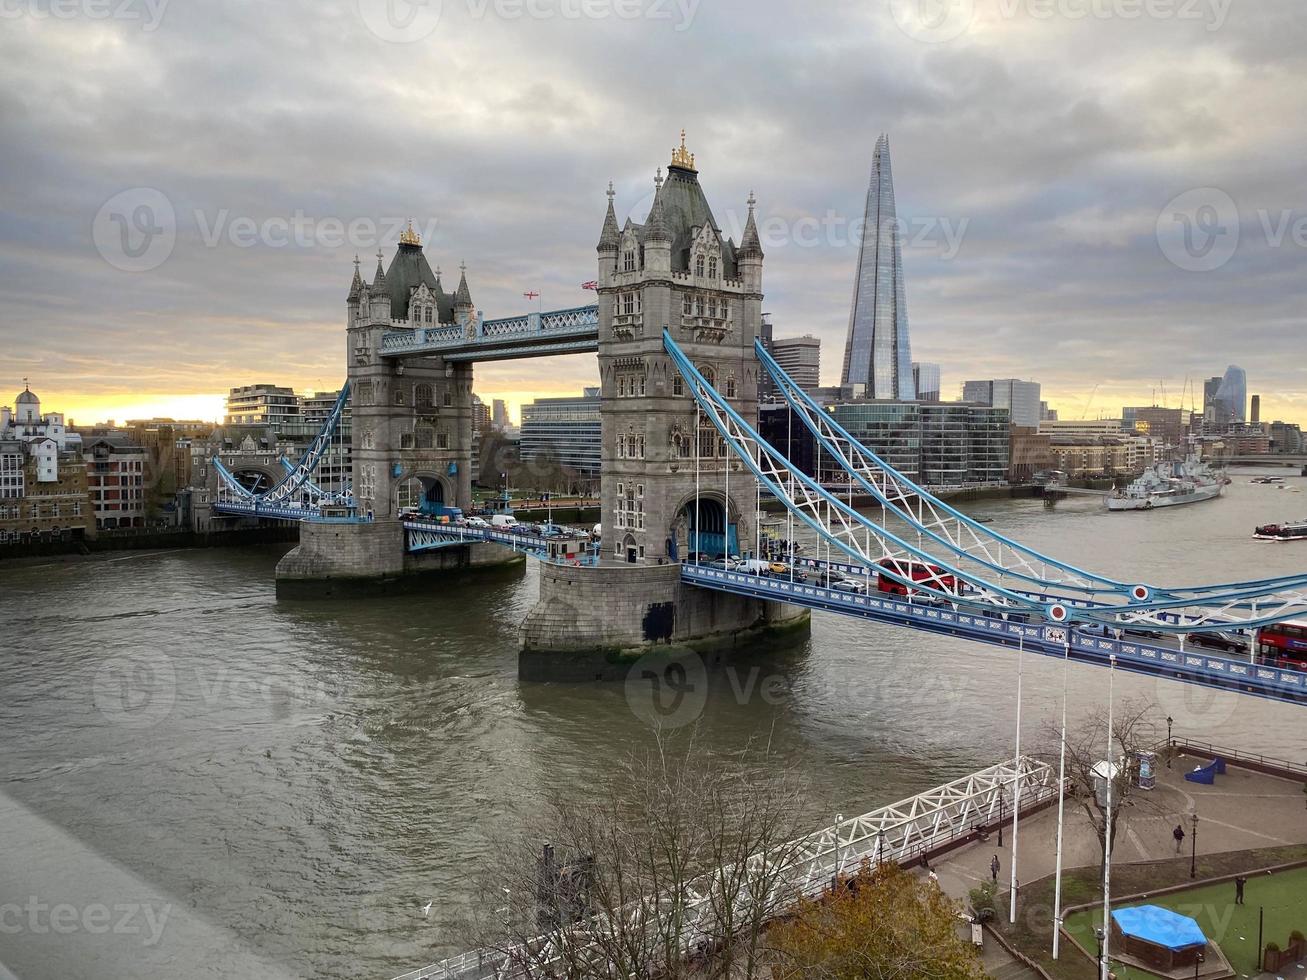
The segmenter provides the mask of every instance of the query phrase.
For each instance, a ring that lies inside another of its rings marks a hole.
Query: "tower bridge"
[[[524,676],[558,677],[561,663],[578,677],[620,676],[631,658],[656,645],[732,646],[769,632],[805,628],[811,607],[1006,645],[1013,636],[994,627],[995,620],[1067,632],[1066,649],[1093,663],[1095,650],[1144,671],[1151,665],[1128,635],[1143,628],[1174,637],[1178,646],[1150,656],[1158,674],[1298,700],[1295,671],[1262,673],[1246,661],[1224,668],[1185,661],[1183,637],[1207,630],[1254,632],[1280,620],[1307,615],[1307,575],[1196,586],[1164,586],[1107,577],[1003,537],[933,496],[855,440],[783,372],[760,345],[763,259],[752,194],[740,243],[722,236],[683,138],[665,173],[657,171],[653,201],[644,223],[617,223],[611,184],[597,244],[596,304],[498,319],[484,318],[473,302],[466,266],[451,293],[409,227],[387,266],[380,251],[371,281],[364,279],[357,259],[345,305],[346,386],[319,437],[275,486],[250,488],[220,466],[225,489],[214,509],[263,517],[302,516],[300,544],[278,566],[278,589],[322,595],[353,584],[388,587],[409,574],[520,560],[523,551],[541,559],[540,600],[522,625]],[[472,384],[475,362],[588,352],[597,353],[602,397],[601,552],[596,562],[577,563],[574,550],[496,529],[405,519],[414,503],[435,516],[471,508]],[[758,513],[763,495],[783,505],[789,522],[814,534],[834,559],[922,600],[906,612],[882,598],[784,586],[770,576],[707,573],[703,557],[761,551]],[[758,435],[756,394],[764,372],[826,457],[846,474],[848,488],[880,505],[878,522],[833,495]],[[328,491],[314,481],[316,467],[336,439],[347,404],[352,480]]]

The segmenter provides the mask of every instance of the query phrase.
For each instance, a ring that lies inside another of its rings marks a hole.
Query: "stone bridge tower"
[[[464,268],[455,293],[445,293],[438,272],[433,272],[422,250],[420,239],[410,225],[402,236],[388,268],[383,271],[380,250],[373,283],[362,280],[357,265],[347,302],[347,362],[351,393],[354,488],[361,515],[371,512],[377,520],[395,519],[401,507],[427,505],[428,511],[443,505],[467,509],[471,504],[472,398],[472,364],[448,363],[437,357],[382,358],[381,344],[384,331],[475,322],[476,316]]]
[[[665,327],[709,380],[745,418],[756,423],[759,365],[752,347],[761,327],[763,259],[750,195],[741,244],[724,237],[700,184],[694,156],[686,149],[683,131],[680,146],[674,150],[665,181],[659,170],[652,207],[644,224],[617,225],[612,187],[598,247],[599,362],[603,400],[602,443],[602,517],[604,558],[630,561],[684,558],[691,550],[714,554],[752,551],[756,515],[754,478],[724,445],[706,417],[696,430],[697,408],[661,343]],[[697,507],[694,442],[699,444]]]

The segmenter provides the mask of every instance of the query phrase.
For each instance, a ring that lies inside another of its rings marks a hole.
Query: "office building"
[[[1006,409],[957,403],[932,403],[893,401],[842,402],[829,408],[834,419],[856,439],[898,471],[925,486],[942,489],[965,486],[1003,484],[1007,478],[1010,457],[1009,416]],[[821,464],[823,482],[834,489],[848,484],[848,475],[823,456]]]
[[[940,365],[926,362],[913,362],[912,366],[914,386],[917,401],[926,402],[939,402],[941,398],[941,370]]]
[[[599,388],[586,388],[582,397],[538,399],[522,406],[522,419],[519,451],[521,460],[526,463],[550,459],[564,467],[588,476],[599,475],[602,460],[601,401]],[[618,450],[625,458],[644,459],[644,434],[618,433]]]
[[[900,233],[896,212],[888,136],[882,134],[875,147],[863,221],[841,384],[856,387],[869,399],[910,400],[917,398],[912,376],[909,332],[902,263]]]
[[[505,400],[501,399],[493,399],[492,404],[492,424],[494,428],[502,431],[507,430],[510,426],[508,412]]]
[[[1260,423],[1261,396],[1255,394],[1251,396],[1250,405],[1250,416],[1249,421],[1255,425]]]
[[[1039,383],[1013,379],[982,380],[964,382],[962,401],[967,403],[1007,409],[1012,425],[1027,428],[1038,428],[1041,421],[1041,387]]]
[[[1272,452],[1279,453],[1296,454],[1301,452],[1304,448],[1303,434],[1299,425],[1276,420],[1269,424],[1270,447]]]
[[[1183,447],[1187,443],[1192,416],[1189,410],[1156,406],[1124,407],[1122,411],[1122,429],[1128,434],[1150,436],[1170,447],[1175,448]]]
[[[489,430],[491,425],[491,418],[490,409],[479,396],[473,393],[471,402],[472,408],[472,427],[474,436]]]
[[[226,403],[225,423],[229,425],[269,425],[277,428],[283,425],[300,422],[302,418],[300,399],[291,388],[267,384],[256,384],[230,388]]]
[[[820,385],[820,339],[809,335],[795,337],[775,338],[772,343],[771,353],[781,368],[808,394],[814,393]]]
[[[1247,421],[1247,381],[1246,372],[1241,368],[1231,365],[1220,380],[1208,405],[1205,405],[1205,430],[1210,433],[1222,433],[1232,426]],[[1210,379],[1205,386],[1205,395],[1212,385],[1216,379]]]

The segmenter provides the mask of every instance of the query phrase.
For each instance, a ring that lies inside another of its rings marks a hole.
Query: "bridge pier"
[[[789,636],[806,637],[811,613],[800,607],[697,588],[682,582],[678,563],[587,566],[541,564],[540,597],[522,625],[519,676],[526,680],[624,680],[632,663],[649,651],[685,649],[706,653],[737,650]]]
[[[275,570],[278,598],[326,598],[342,595],[396,592],[412,588],[425,575],[492,566],[500,567],[524,563],[525,557],[499,545],[478,543],[415,554],[405,553],[405,531],[400,520],[351,523],[301,522],[299,545],[283,557]]]

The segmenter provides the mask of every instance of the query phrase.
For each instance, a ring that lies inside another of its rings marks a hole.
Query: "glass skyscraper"
[[[1229,425],[1245,422],[1247,417],[1247,382],[1246,373],[1242,368],[1231,365],[1227,370],[1214,397],[1212,410],[1218,431],[1223,431]]]
[[[882,133],[875,146],[866,205],[844,361],[842,381],[843,385],[864,385],[867,398],[911,400],[917,397],[913,377],[902,264],[900,233],[896,212],[888,137]]]

